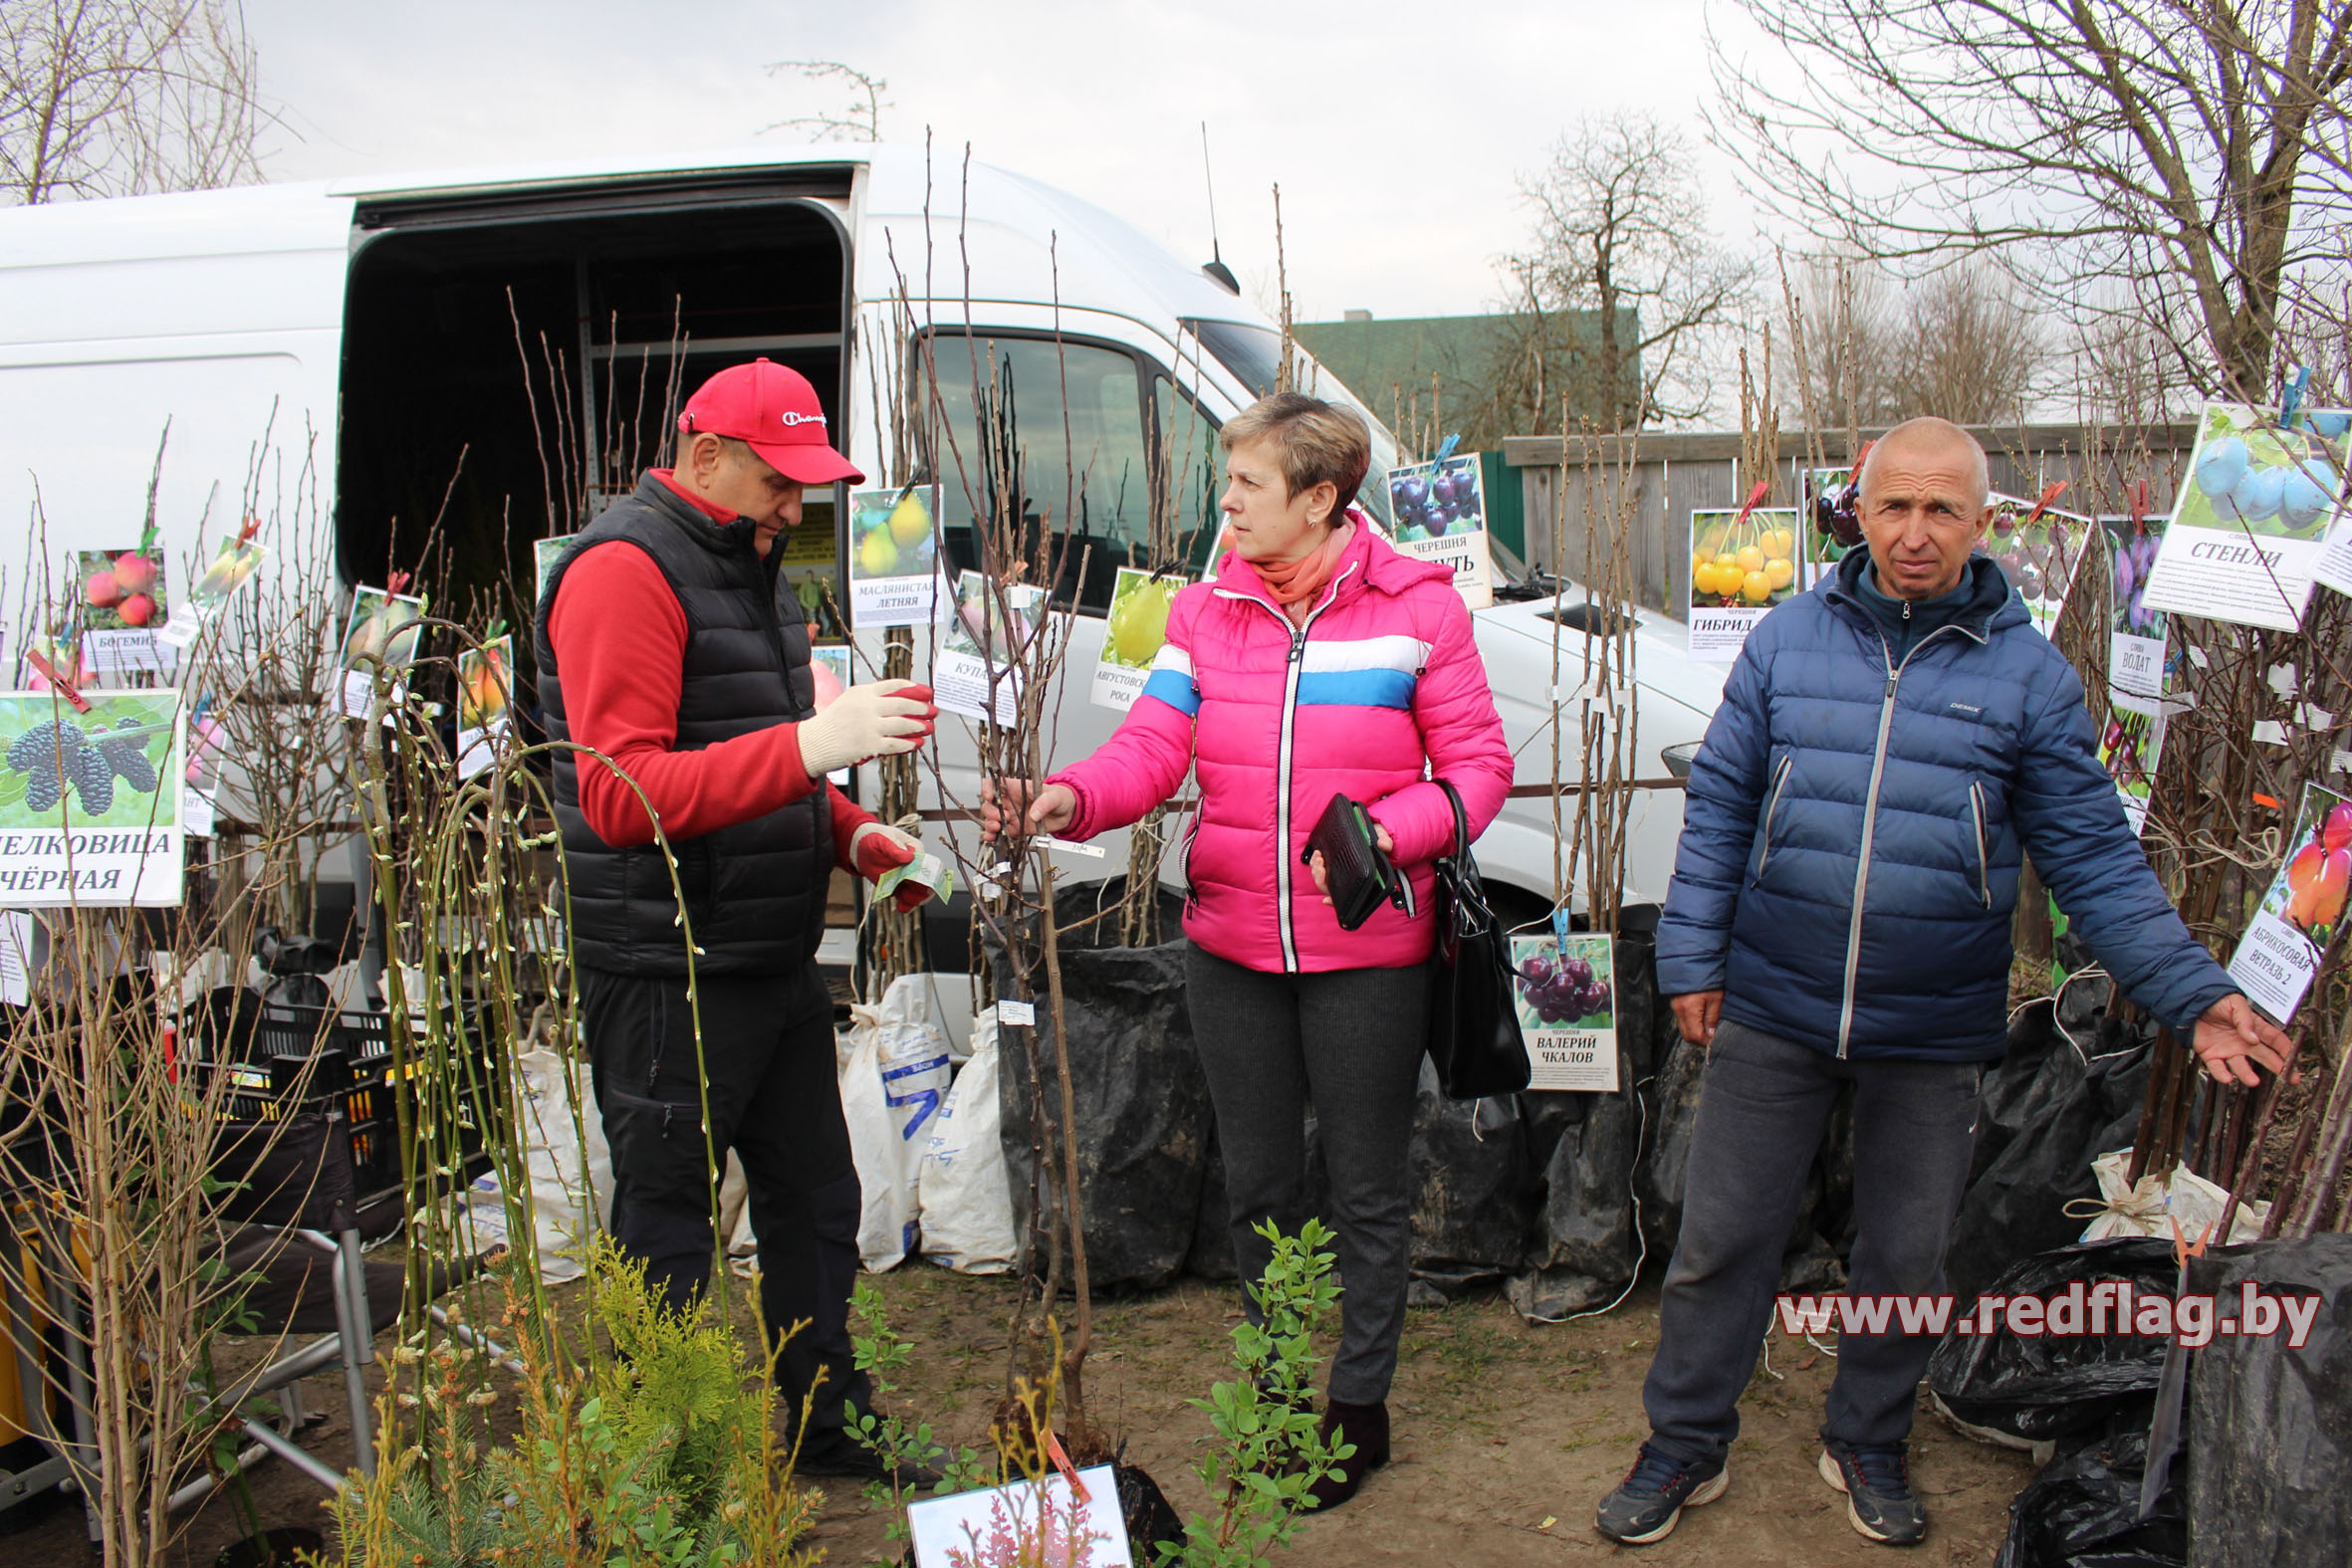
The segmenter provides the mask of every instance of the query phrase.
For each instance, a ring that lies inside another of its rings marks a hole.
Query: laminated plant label
[[[492,767],[505,747],[512,730],[513,638],[511,632],[460,652],[457,665],[457,772],[461,779],[470,778]]]
[[[2319,409],[2302,412],[2293,428],[2281,428],[2276,410],[2213,401],[2200,414],[2198,441],[2143,595],[2152,608],[2279,630],[2298,628],[2332,535],[2345,521],[2344,480],[2352,411]]]
[[[564,555],[579,536],[576,532],[539,540],[534,543],[535,591],[534,602],[544,599],[550,577]]]
[[[164,565],[159,551],[130,549],[116,551],[84,551],[75,557],[81,598],[82,636],[79,644],[84,664],[96,677],[134,672],[161,673],[169,655],[157,640],[157,630],[168,620]]]
[[[417,657],[426,605],[424,597],[390,593],[373,586],[354,587],[353,605],[339,653],[340,683],[334,698],[339,711],[349,717],[365,718],[371,706],[378,671],[404,671]],[[395,703],[404,693],[405,683],[396,679],[393,687]]]
[[[2229,965],[2229,972],[2250,1001],[2282,1027],[2290,1022],[2341,928],[2352,883],[2352,799],[2314,784],[2306,784],[2284,863],[2273,878]]]
[[[815,711],[822,713],[846,691],[852,681],[852,650],[848,645],[814,645],[810,651]],[[849,784],[851,770],[845,767],[827,774],[828,781],[837,785],[845,786]]]
[[[1688,646],[1692,658],[1717,662],[1736,661],[1750,632],[1771,608],[1800,592],[1794,557],[1802,515],[1794,508],[1758,508],[1743,513],[1738,510],[1694,510],[1690,516],[1691,582],[1688,616]]]
[[[2052,633],[2098,525],[2089,518],[2025,500],[1996,493],[1990,498],[1994,513],[1984,550],[1996,560],[2027,609],[2034,626],[2046,636]]]
[[[24,908],[76,905],[177,905],[182,899],[183,842],[184,717],[176,690],[160,689],[85,692],[91,711],[78,713],[55,692],[0,694],[0,906]]]
[[[1011,726],[1018,718],[1024,674],[1033,639],[1042,633],[1047,594],[1038,587],[1016,583],[997,588],[979,571],[965,571],[958,585],[954,610],[934,656],[932,686],[937,707],[969,717]]]
[[[1075,1471],[1074,1476],[1053,1472],[1042,1481],[1026,1481],[915,1501],[907,1509],[915,1568],[980,1568],[984,1565],[1050,1564],[1064,1568],[1134,1568],[1134,1557],[1122,1515],[1113,1467],[1106,1464]]]
[[[2115,784],[2134,834],[2144,834],[2153,780],[2156,775],[2163,737],[2164,717],[2159,703],[2122,692],[2110,693],[2109,716],[2098,747],[2099,758]]]
[[[1515,973],[1515,1002],[1531,1068],[1530,1089],[1613,1092],[1619,1087],[1614,1003],[1613,939],[1606,935],[1572,934],[1562,938],[1549,933],[1517,936],[1510,940]]]
[[[175,606],[155,635],[159,643],[177,649],[188,646],[242,585],[253,578],[269,553],[267,547],[251,539],[233,538],[223,542],[213,561]]]
[[[1807,591],[1834,568],[1848,548],[1860,542],[1857,475],[1852,466],[1805,471],[1800,583]]]
[[[942,594],[942,574],[938,549],[938,525],[943,487],[910,485],[901,488],[860,491],[850,494],[849,560],[850,620],[857,629],[931,624],[938,616]]]
[[[2153,700],[2165,696],[2170,681],[2167,666],[2168,614],[2164,611],[2145,604],[2146,580],[2161,549],[2164,521],[2111,516],[2102,519],[2111,566],[2109,684],[2113,691]]]
[[[1454,572],[1454,585],[1472,610],[1493,604],[1493,560],[1482,465],[1474,453],[1391,469],[1386,477],[1395,521],[1394,549],[1412,559],[1446,564]]]
[[[1093,672],[1089,699],[1095,704],[1125,713],[1145,690],[1165,642],[1169,610],[1176,595],[1189,579],[1172,572],[1158,575],[1132,566],[1119,568],[1104,624],[1103,644]]]

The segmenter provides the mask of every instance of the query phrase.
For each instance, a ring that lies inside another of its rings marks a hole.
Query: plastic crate
[[[398,1138],[401,1092],[414,1095],[422,1065],[412,1060],[407,1067],[405,1086],[394,1063],[388,1014],[270,1005],[256,1022],[250,1059],[206,1064],[231,1080],[221,1103],[224,1115],[239,1121],[277,1121],[300,1103],[341,1095],[361,1193],[398,1189],[403,1179]],[[464,1033],[476,1062],[474,1086],[490,1103],[479,1106],[465,1085],[456,1096],[460,1168],[452,1183],[458,1187],[489,1168],[484,1122],[501,1110],[504,1098],[497,1093],[499,1067],[470,1014]]]

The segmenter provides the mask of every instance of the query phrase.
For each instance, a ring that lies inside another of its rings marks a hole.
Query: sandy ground
[[[1646,1286],[1609,1316],[1561,1325],[1528,1326],[1493,1292],[1410,1315],[1392,1401],[1397,1455],[1344,1509],[1303,1523],[1280,1565],[1446,1564],[1451,1568],[1578,1562],[1622,1556],[1662,1564],[1883,1564],[1887,1552],[1852,1532],[1841,1500],[1815,1474],[1816,1423],[1834,1363],[1801,1342],[1771,1341],[1772,1378],[1760,1371],[1746,1398],[1727,1495],[1688,1514],[1666,1542],[1631,1552],[1593,1531],[1592,1508],[1629,1462],[1643,1430],[1638,1392],[1656,1336],[1655,1286]],[[1128,1459],[1149,1468],[1182,1513],[1207,1508],[1208,1495],[1193,1473],[1207,1423],[1185,1403],[1222,1377],[1239,1298],[1234,1287],[1189,1279],[1163,1292],[1099,1305],[1087,1387],[1095,1421],[1126,1437]],[[1002,1384],[1010,1283],[952,1275],[917,1261],[876,1280],[913,1352],[913,1366],[894,1408],[926,1416],[950,1443],[976,1442]],[[2004,1532],[2006,1503],[2031,1472],[2026,1456],[1963,1441],[1923,1411],[1915,1437],[1915,1477],[1931,1508],[1931,1536],[1906,1562],[1990,1564]],[[897,1561],[888,1512],[832,1481],[815,1540],[832,1565]],[[0,1564],[23,1568],[93,1562],[77,1508],[0,1537]],[[283,1465],[265,1463],[253,1480],[268,1521],[325,1525],[317,1488]],[[348,1463],[351,1440],[333,1379],[313,1379],[313,1408],[335,1413],[305,1437],[306,1447],[334,1464]],[[195,1513],[171,1560],[204,1566],[238,1531],[225,1503]]]

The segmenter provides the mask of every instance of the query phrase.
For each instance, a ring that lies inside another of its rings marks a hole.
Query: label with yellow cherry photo
[[[1752,627],[1774,606],[1799,591],[1795,560],[1802,515],[1794,508],[1757,508],[1743,515],[1736,509],[1694,511],[1691,515],[1691,583],[1688,622],[1690,655],[1695,658],[1719,662],[1736,660]]]

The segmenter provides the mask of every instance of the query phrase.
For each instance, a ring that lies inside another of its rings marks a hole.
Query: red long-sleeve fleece
[[[609,756],[642,790],[671,841],[693,837],[767,813],[829,784],[810,778],[801,759],[796,724],[780,724],[698,750],[674,751],[687,625],[682,609],[652,558],[634,547],[615,541],[587,550],[567,570],[550,617],[550,634],[563,680],[572,740]],[[581,758],[577,771],[583,812],[590,829],[616,848],[650,844],[654,826],[636,792],[593,759]],[[849,846],[857,827],[876,818],[835,791],[830,806],[837,865],[852,867]],[[666,471],[654,475],[718,524],[734,520],[671,483]]]

